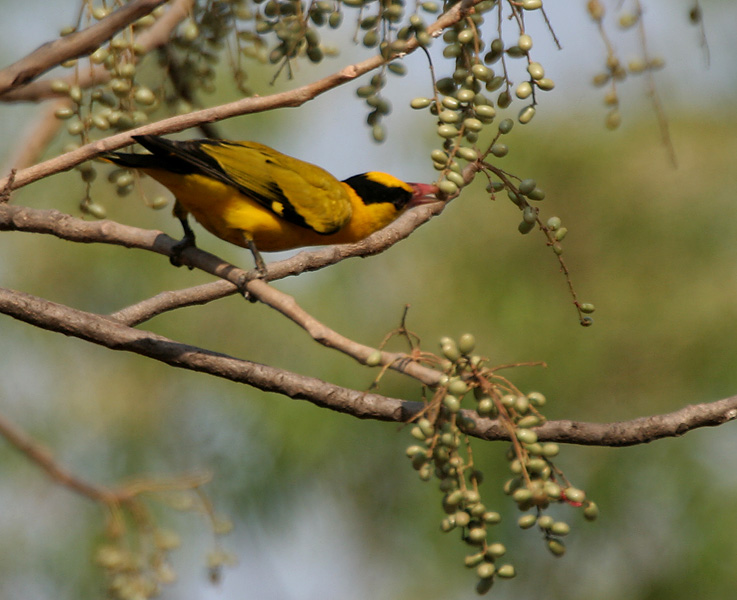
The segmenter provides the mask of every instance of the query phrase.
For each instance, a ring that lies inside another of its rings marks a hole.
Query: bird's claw
[[[181,267],[183,264],[182,259],[182,255],[185,250],[196,247],[194,238],[186,235],[181,240],[172,246],[169,259],[171,264],[176,267]],[[193,267],[189,266],[190,271]]]

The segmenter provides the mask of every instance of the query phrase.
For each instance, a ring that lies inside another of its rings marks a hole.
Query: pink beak
[[[436,202],[437,200],[435,195],[440,190],[436,185],[419,183],[410,183],[408,184],[414,188],[414,192],[411,200],[408,205],[409,207],[427,203]]]

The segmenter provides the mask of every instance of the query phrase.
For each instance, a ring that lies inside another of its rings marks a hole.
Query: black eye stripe
[[[404,188],[393,186],[388,186],[368,178],[366,174],[359,174],[343,181],[352,188],[365,204],[391,203],[399,210],[403,209],[412,198],[412,193]]]

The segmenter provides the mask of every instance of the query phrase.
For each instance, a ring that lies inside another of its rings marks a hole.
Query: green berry
[[[522,0],[521,5],[524,10],[534,10],[538,9],[542,7],[542,0]]]
[[[69,92],[70,86],[66,81],[59,79],[55,79],[57,80],[52,80],[50,86],[52,91],[56,93],[61,93],[66,94]]]
[[[487,579],[493,577],[496,569],[494,563],[484,562],[478,566],[476,572],[478,576],[482,579]]]
[[[565,496],[567,500],[571,502],[576,504],[584,502],[586,497],[585,492],[579,489],[573,487],[569,487],[564,490]]]
[[[471,333],[466,333],[461,336],[458,343],[458,347],[462,354],[467,355],[473,352],[476,342],[475,337]]]
[[[531,444],[536,443],[538,439],[537,434],[533,431],[529,429],[518,429],[515,433],[518,440],[524,444]]]
[[[480,552],[474,554],[466,556],[464,560],[465,566],[469,568],[474,568],[478,566],[484,559],[484,554]]]
[[[561,556],[565,554],[566,549],[564,544],[560,540],[554,539],[548,539],[547,544],[548,548],[553,555],[557,556]]]
[[[464,88],[458,91],[457,96],[458,100],[463,103],[469,103],[473,101],[476,95],[473,90]]]
[[[531,232],[534,228],[535,222],[533,221],[528,221],[524,220],[519,223],[518,228],[519,233],[523,235]]]
[[[554,237],[556,241],[561,241],[564,239],[568,232],[567,228],[563,227],[562,227],[556,231]]]
[[[534,80],[538,80],[544,78],[544,69],[540,63],[536,62],[532,62],[528,64],[527,70],[530,75]]]
[[[460,116],[457,111],[449,110],[442,110],[438,115],[438,119],[444,123],[454,123],[460,120]]]
[[[546,481],[543,485],[543,490],[548,497],[554,500],[561,498],[562,494],[562,490],[560,486],[556,483],[551,481]]]
[[[83,207],[83,211],[97,219],[104,219],[106,216],[106,212],[105,208],[101,205],[96,203],[90,202]]]
[[[553,526],[554,520],[552,516],[548,515],[544,515],[539,517],[538,522],[538,527],[543,530],[548,530]]]
[[[152,209],[157,210],[164,208],[169,204],[169,200],[163,196],[155,196],[149,203],[149,205]]]
[[[411,108],[416,109],[423,109],[428,107],[433,102],[432,99],[423,97],[418,97],[411,100],[410,104]]]
[[[605,122],[607,129],[611,130],[615,130],[620,126],[621,122],[621,116],[620,112],[616,109],[615,109],[610,112],[607,115]]]
[[[595,307],[593,304],[589,303],[581,303],[579,307],[582,313],[590,314],[595,311]]]
[[[477,116],[483,121],[488,121],[492,120],[496,115],[496,111],[493,106],[484,104],[480,105],[476,105],[474,109]]]
[[[518,189],[520,193],[526,196],[535,189],[536,185],[536,181],[533,179],[524,179],[519,183]]]
[[[525,124],[529,123],[536,114],[536,110],[534,106],[530,105],[521,110],[518,116],[518,119],[521,124]]]
[[[449,393],[455,396],[462,397],[468,390],[468,386],[462,379],[458,378],[454,378],[448,385],[448,389]]]
[[[462,527],[467,526],[470,522],[471,516],[465,511],[459,511],[454,514],[455,521],[457,526]]]
[[[518,39],[517,45],[522,51],[527,52],[532,48],[533,44],[532,38],[526,34],[521,34]]]
[[[592,521],[596,519],[599,514],[599,510],[597,505],[593,502],[589,501],[584,508],[583,512],[584,516],[587,520]]]
[[[490,416],[495,410],[495,406],[491,398],[487,397],[480,400],[477,407],[477,413],[482,417],[486,416]]]
[[[446,179],[454,184],[459,187],[462,187],[465,183],[463,176],[459,173],[454,171],[449,171],[446,175]]]
[[[516,96],[521,99],[525,99],[531,95],[533,90],[531,84],[527,81],[522,81],[517,87],[515,91]]]
[[[468,44],[473,42],[475,36],[474,31],[470,28],[466,28],[459,32],[457,36],[457,40],[462,44]]]
[[[499,158],[506,156],[508,153],[508,145],[501,143],[496,143],[492,145],[491,152],[493,155]]]
[[[487,593],[492,587],[494,582],[494,578],[480,579],[477,583],[475,590],[478,595],[483,595]]]
[[[443,194],[450,196],[456,194],[458,191],[458,186],[454,183],[447,180],[442,180],[438,185],[438,187]]]
[[[545,406],[545,397],[539,392],[530,392],[527,396],[527,398],[533,406]]]
[[[530,200],[538,201],[542,201],[546,195],[544,191],[540,188],[537,187],[531,191],[527,196]]]
[[[504,135],[508,133],[512,130],[514,123],[512,119],[507,118],[500,122],[499,127],[499,132]]]
[[[134,94],[134,99],[136,103],[141,104],[147,106],[153,105],[156,101],[156,95],[149,88],[143,87],[139,87]]]
[[[64,106],[66,107],[61,107],[55,110],[55,116],[59,119],[65,120],[70,118],[76,114],[76,113],[72,108]]]
[[[489,82],[494,76],[494,72],[483,64],[477,63],[471,69],[474,76],[479,80],[485,82]]]
[[[467,161],[472,162],[478,160],[478,153],[475,149],[463,146],[460,146],[457,151],[457,156]]]
[[[553,216],[555,217],[550,217],[547,222],[547,227],[552,231],[556,231],[561,225],[561,220],[559,217]]]
[[[556,457],[560,452],[560,448],[558,444],[551,442],[549,442],[542,445],[542,455],[548,458]]]
[[[455,126],[448,124],[443,124],[439,126],[437,131],[439,136],[447,139],[455,137],[458,135],[458,130]]]
[[[486,537],[486,531],[485,527],[472,527],[469,531],[467,536],[469,543],[476,545],[480,545],[485,541]]]
[[[537,520],[537,516],[533,514],[527,514],[519,517],[518,522],[518,526],[523,529],[528,529],[532,527],[536,524]]]
[[[420,456],[425,457],[426,455],[426,450],[422,446],[416,445],[412,445],[407,448],[405,452],[408,458],[412,459],[416,456]]]
[[[568,535],[570,532],[570,526],[566,523],[562,521],[554,522],[550,528],[550,532],[555,535],[562,536]]]
[[[419,441],[424,441],[426,438],[425,434],[419,426],[416,426],[411,429],[410,434],[416,439],[421,440]]]
[[[446,394],[446,395],[443,399],[443,403],[446,408],[452,413],[456,413],[460,411],[460,402],[458,398],[450,394]]]

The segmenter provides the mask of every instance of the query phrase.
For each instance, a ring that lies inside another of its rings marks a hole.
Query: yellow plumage
[[[177,201],[175,212],[185,227],[185,239],[194,237],[185,220],[189,212],[200,224],[213,234],[236,245],[267,251],[278,251],[304,246],[356,242],[387,225],[411,204],[427,201],[436,190],[434,186],[406,183],[386,173],[368,172],[341,182],[321,168],[288,156],[259,143],[204,140],[177,142],[156,136],[137,136],[136,140],[152,154],[110,153],[103,158],[119,165],[143,171],[171,190]]]

